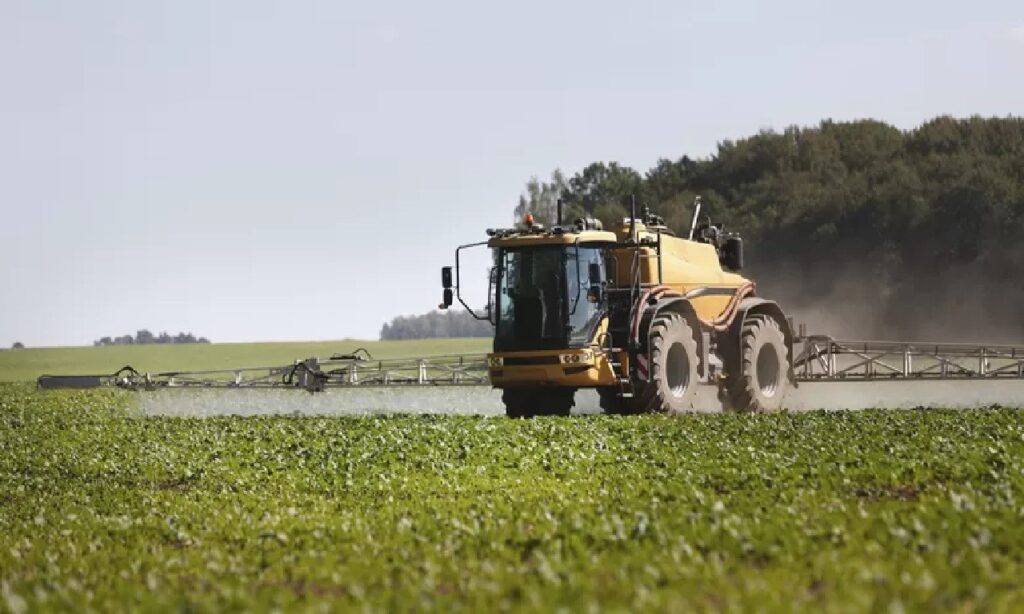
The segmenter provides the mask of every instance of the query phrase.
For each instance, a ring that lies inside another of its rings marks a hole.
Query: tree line
[[[585,216],[600,218],[607,228],[620,226],[632,199],[665,217],[669,226],[681,233],[688,229],[694,197],[700,194],[710,217],[745,236],[749,276],[758,281],[760,293],[780,300],[789,313],[829,332],[852,336],[874,335],[1024,341],[1024,158],[1024,118],[938,117],[906,132],[880,121],[822,122],[818,126],[767,130],[743,139],[722,141],[708,158],[664,158],[644,172],[613,162],[593,162],[571,176],[557,169],[548,180],[531,179],[516,206],[517,217],[529,211],[541,222],[554,222],[556,200],[563,199],[566,221]]]
[[[175,335],[171,335],[166,332],[155,334],[146,329],[141,329],[134,335],[127,335],[112,337],[106,336],[93,342],[93,346],[132,345],[157,344],[167,344],[210,343],[210,340],[204,337],[197,337],[190,332],[181,332]]]
[[[466,311],[454,308],[446,311],[434,311],[420,315],[399,316],[384,324],[380,333],[380,340],[400,340],[451,337],[490,337],[493,333],[493,328],[488,321],[481,321],[476,319]]]

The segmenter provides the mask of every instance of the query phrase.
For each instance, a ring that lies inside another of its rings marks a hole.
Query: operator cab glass
[[[604,311],[598,297],[591,296],[589,290],[590,281],[589,274],[590,264],[597,264],[601,273],[601,281],[605,280],[603,255],[599,248],[569,248],[565,250],[565,268],[566,276],[569,281],[567,296],[569,305],[569,325],[568,334],[570,347],[588,345]]]
[[[503,248],[497,254],[498,281],[496,297],[498,318],[495,339],[495,351],[550,349],[588,345],[603,312],[602,308],[588,292],[588,272],[590,263],[597,263],[603,269],[602,251],[598,248],[556,245],[546,246]]]

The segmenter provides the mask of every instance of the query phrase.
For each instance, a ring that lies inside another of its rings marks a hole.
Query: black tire
[[[542,415],[563,416],[569,416],[571,409],[575,404],[574,397],[576,389],[566,388],[525,388],[521,389],[505,389],[502,396],[506,411],[506,416],[514,418],[529,418]]]
[[[512,418],[516,418],[529,417],[535,409],[532,394],[532,390],[522,389],[504,389],[502,395],[502,400],[505,407],[506,416]]]
[[[785,337],[778,322],[769,316],[753,316],[743,323],[738,359],[731,361],[726,377],[725,384],[728,403],[733,410],[754,412],[776,411],[781,408],[789,383],[788,375],[790,367]]]
[[[599,405],[605,414],[622,415],[633,413],[632,408],[625,398],[621,397],[621,391],[619,387],[603,387],[597,389],[599,397]]]
[[[635,413],[682,413],[692,411],[697,389],[699,360],[694,332],[683,316],[677,313],[666,313],[656,317],[651,325],[648,357],[650,372],[650,382],[637,383],[631,405]]]

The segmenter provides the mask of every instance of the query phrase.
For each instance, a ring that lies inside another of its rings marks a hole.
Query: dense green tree
[[[527,213],[532,213],[536,221],[549,226],[554,224],[556,220],[557,202],[568,187],[564,176],[560,170],[556,169],[553,173],[549,182],[543,182],[534,177],[527,182],[525,193],[520,195],[518,204],[514,213],[517,223],[522,220]]]
[[[599,162],[591,164],[568,180],[568,187],[563,194],[563,199],[582,215],[597,217],[608,227],[617,226],[626,215],[634,197],[640,202],[643,195],[643,178],[637,171],[614,162],[607,163]]]

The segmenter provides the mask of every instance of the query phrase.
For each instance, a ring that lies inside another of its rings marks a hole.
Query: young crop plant
[[[0,609],[16,612],[44,610],[300,610],[319,609],[479,611],[588,610],[1015,610],[1024,599],[1024,413],[1007,409],[686,416],[595,416],[517,420],[459,416],[301,417],[290,416],[179,418],[145,416],[131,407],[132,396],[110,391],[42,393],[23,385],[1,385],[0,390]]]

